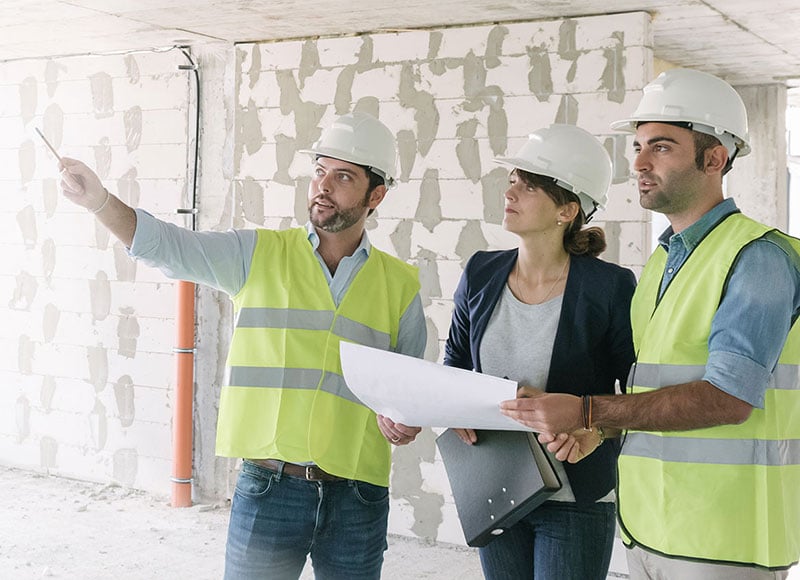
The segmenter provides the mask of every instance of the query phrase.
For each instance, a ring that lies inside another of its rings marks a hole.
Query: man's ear
[[[722,144],[709,148],[704,152],[705,172],[708,173],[722,173],[728,161],[728,153],[726,148]]]
[[[388,190],[385,185],[377,185],[370,193],[368,204],[369,209],[374,210],[382,202],[386,195]]]

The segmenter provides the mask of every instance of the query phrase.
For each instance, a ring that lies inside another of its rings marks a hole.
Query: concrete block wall
[[[369,236],[376,246],[419,266],[429,334],[426,358],[440,361],[449,325],[452,297],[465,262],[476,250],[510,247],[517,241],[501,227],[507,170],[492,163],[491,158],[515,153],[531,131],[555,122],[578,124],[601,138],[614,159],[616,180],[607,210],[598,214],[596,222],[607,230],[609,247],[604,258],[639,269],[648,255],[646,216],[641,209],[626,157],[631,140],[608,129],[610,122],[632,111],[640,96],[640,90],[652,77],[652,42],[648,15],[641,13],[623,15],[366,35],[351,37],[237,45],[237,82],[234,116],[234,226],[239,227],[286,227],[307,221],[306,200],[311,164],[307,156],[295,152],[311,145],[334,117],[354,109],[377,115],[398,137],[400,182],[368,221]],[[414,445],[394,450],[390,531],[447,542],[463,542],[446,476],[435,449],[435,433],[427,429]]]
[[[648,15],[635,14],[239,45],[198,47],[201,79],[200,228],[283,227],[305,223],[310,161],[295,151],[310,145],[335,116],[357,108],[377,115],[396,133],[400,146],[400,182],[367,224],[373,244],[420,267],[429,338],[426,358],[440,361],[452,306],[452,295],[466,260],[477,250],[513,246],[515,238],[502,230],[502,197],[508,172],[491,162],[492,157],[515,153],[531,130],[557,122],[577,123],[600,137],[616,162],[609,208],[595,219],[608,233],[607,259],[639,269],[648,253],[648,217],[641,211],[633,183],[627,183],[630,140],[609,130],[609,123],[633,109],[642,86],[652,77],[652,40]],[[130,261],[122,247],[85,213],[57,195],[55,163],[32,133],[39,125],[62,152],[91,163],[120,198],[180,224],[173,210],[187,204],[187,164],[193,148],[189,115],[193,92],[179,51],[0,63],[0,250],[7,259],[0,262],[0,315],[5,322],[0,332],[0,462],[90,480],[107,481],[165,494],[169,491],[173,386],[174,286],[157,271]],[[218,393],[231,324],[229,300],[217,291],[198,288],[195,436],[195,494],[202,499],[230,498],[237,462],[213,456]],[[427,430],[414,445],[394,451],[391,532],[456,543],[462,539],[444,470],[435,452],[435,432]]]
[[[80,57],[0,63],[0,253],[5,257],[0,263],[0,411],[0,459],[1,463],[88,480],[110,482],[163,493],[169,486],[171,451],[171,402],[175,375],[173,358],[175,293],[172,282],[155,270],[137,266],[91,215],[58,195],[56,161],[34,134],[34,126],[42,129],[62,155],[80,158],[95,168],[110,190],[132,205],[145,207],[158,216],[175,221],[174,210],[183,203],[187,178],[187,115],[190,93],[187,73],[176,68],[186,60],[178,51],[102,57]]]

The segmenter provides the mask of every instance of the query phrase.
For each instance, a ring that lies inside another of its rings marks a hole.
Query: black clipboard
[[[534,433],[520,431],[476,430],[477,443],[470,445],[464,443],[452,429],[448,429],[435,440],[445,466],[467,545],[474,547],[484,546],[520,520],[558,491],[562,484],[548,456],[537,440]]]

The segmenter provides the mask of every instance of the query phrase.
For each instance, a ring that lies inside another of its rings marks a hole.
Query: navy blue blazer
[[[624,388],[629,370],[635,358],[630,323],[630,304],[636,283],[633,271],[589,256],[572,256],[545,391],[578,394],[613,394],[616,380]],[[504,251],[478,252],[468,261],[454,297],[455,304],[443,364],[481,372],[479,348],[489,320],[517,259],[518,249]],[[563,463],[578,504],[589,504],[606,495],[616,485],[616,461],[619,450],[619,439],[609,439],[599,448],[577,464]]]

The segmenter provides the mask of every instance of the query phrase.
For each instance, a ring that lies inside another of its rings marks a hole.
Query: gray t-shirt
[[[506,284],[489,321],[480,345],[480,358],[482,371],[489,375],[508,378],[521,384],[545,390],[546,386],[563,299],[563,294],[540,304],[528,305],[517,299]],[[556,501],[574,502],[575,498],[562,463],[548,453],[563,485],[561,489],[549,499]],[[599,501],[614,501],[614,490],[607,495]]]

